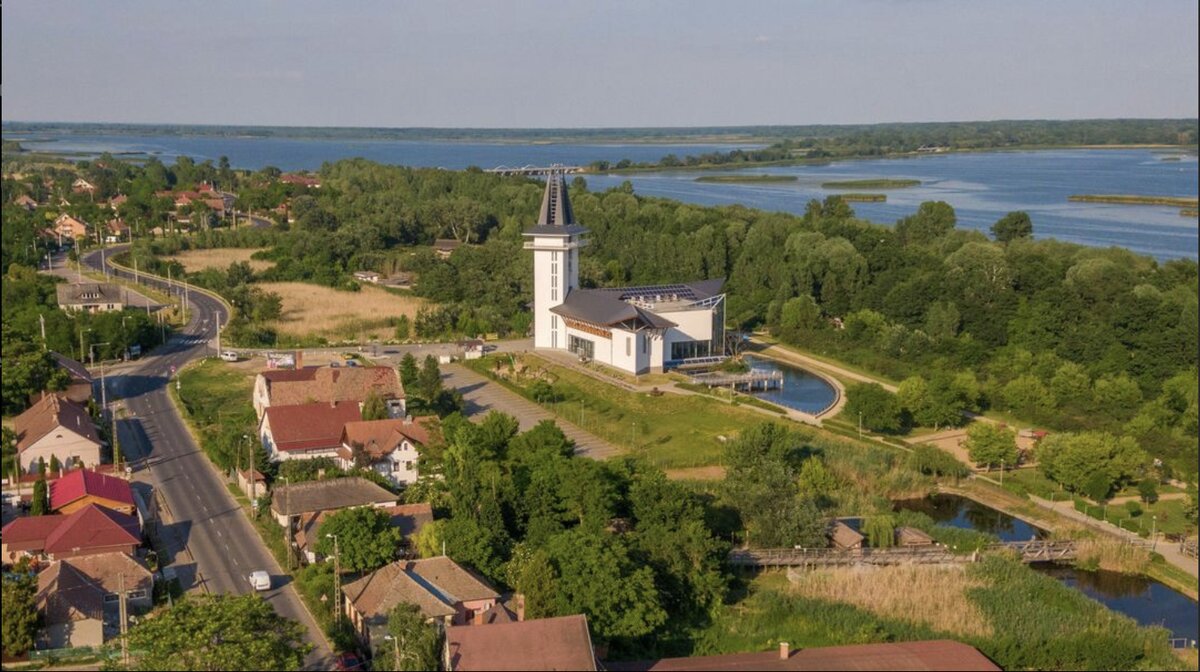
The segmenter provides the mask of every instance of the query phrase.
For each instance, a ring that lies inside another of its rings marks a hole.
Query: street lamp
[[[1156,544],[1157,540],[1156,531],[1156,524],[1157,518],[1156,514],[1152,516],[1152,532],[1151,536],[1152,542],[1152,552],[1156,551]]]
[[[333,539],[334,545],[334,565],[335,625],[340,625],[340,618],[341,614],[340,605],[340,565],[338,541],[338,535],[330,533],[326,533],[325,537]]]
[[[401,659],[400,655],[399,642],[398,638],[389,634],[384,636],[385,641],[392,641],[394,645],[395,657],[395,669],[401,669]]]
[[[104,363],[102,358],[100,362],[101,378],[102,407],[106,413],[108,411],[107,402]],[[94,365],[94,358],[95,348],[99,346],[106,346],[111,344],[111,342],[103,342],[105,343],[89,344],[89,357]]]

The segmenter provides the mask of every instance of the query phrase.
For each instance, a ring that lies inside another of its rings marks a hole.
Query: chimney
[[[525,596],[521,593],[514,594],[514,603],[516,611],[516,617],[518,622],[525,621]]]
[[[481,609],[475,610],[472,614],[472,624],[477,626],[485,624],[485,610]]]
[[[789,644],[786,642],[780,642],[779,647],[779,656],[780,660],[786,660],[790,657]]]

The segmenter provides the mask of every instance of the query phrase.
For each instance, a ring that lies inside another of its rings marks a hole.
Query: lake
[[[762,392],[754,392],[753,396],[784,406],[812,414],[817,414],[829,408],[837,399],[837,392],[825,379],[804,369],[770,359],[745,354],[745,359],[753,370],[780,371],[783,375],[783,386],[779,389]]]
[[[920,179],[921,186],[902,189],[860,189],[855,191],[887,192],[887,203],[852,203],[858,216],[886,225],[914,212],[923,200],[944,200],[956,209],[959,227],[984,231],[1007,212],[1023,209],[1033,217],[1035,237],[1050,237],[1092,246],[1119,246],[1160,259],[1197,258],[1199,241],[1197,219],[1180,216],[1178,207],[1069,203],[1068,195],[1106,193],[1195,197],[1199,188],[1196,156],[1145,149],[1083,149],[960,153],[886,159],[835,161],[825,165],[786,166],[735,170],[587,175],[589,188],[602,191],[629,179],[638,195],[663,197],[705,205],[738,204],[768,210],[802,214],[808,201],[838,192],[821,188],[824,181],[882,178]],[[46,132],[6,133],[6,139],[37,138],[21,144],[31,150],[95,155],[104,152],[154,155],[169,163],[182,154],[201,161],[227,156],[234,167],[256,169],[270,164],[284,170],[317,169],[323,162],[355,157],[391,164],[458,169],[473,165],[483,167],[588,163],[599,160],[656,161],[668,153],[681,155],[755,147],[762,145],[629,143],[624,144],[502,143],[196,135]],[[740,173],[795,176],[796,182],[750,184],[695,182],[696,176]]]

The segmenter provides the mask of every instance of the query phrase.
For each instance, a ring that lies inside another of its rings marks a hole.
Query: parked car
[[[331,360],[329,365],[331,366],[329,367],[337,368],[341,366],[341,363],[337,360]]]
[[[259,570],[251,573],[248,578],[253,588],[257,591],[265,591],[271,589],[271,577],[269,573],[265,571]]]
[[[221,352],[219,356],[221,360],[229,362],[237,362],[239,358],[238,354],[233,351],[228,350]]]
[[[355,355],[353,353],[345,352],[341,354],[341,358],[344,360],[351,360],[355,359]]]
[[[361,670],[365,669],[364,661],[359,655],[353,652],[343,651],[337,655],[334,665],[334,669],[340,671]]]
[[[355,360],[351,359],[352,360],[346,360],[344,364],[348,367],[357,367],[359,363]]]

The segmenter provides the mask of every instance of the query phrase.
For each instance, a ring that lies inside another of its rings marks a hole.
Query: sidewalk
[[[1093,518],[1075,509],[1072,501],[1052,502],[1031,494],[1029,499],[1039,506],[1053,511],[1067,518],[1096,530],[1117,536],[1123,539],[1143,543],[1147,541],[1138,535],[1108,523]],[[1160,554],[1170,563],[1178,567],[1194,577],[1200,577],[1197,561],[1182,554],[1179,549],[1178,544],[1164,540],[1160,532],[1154,544],[1154,551]]]

